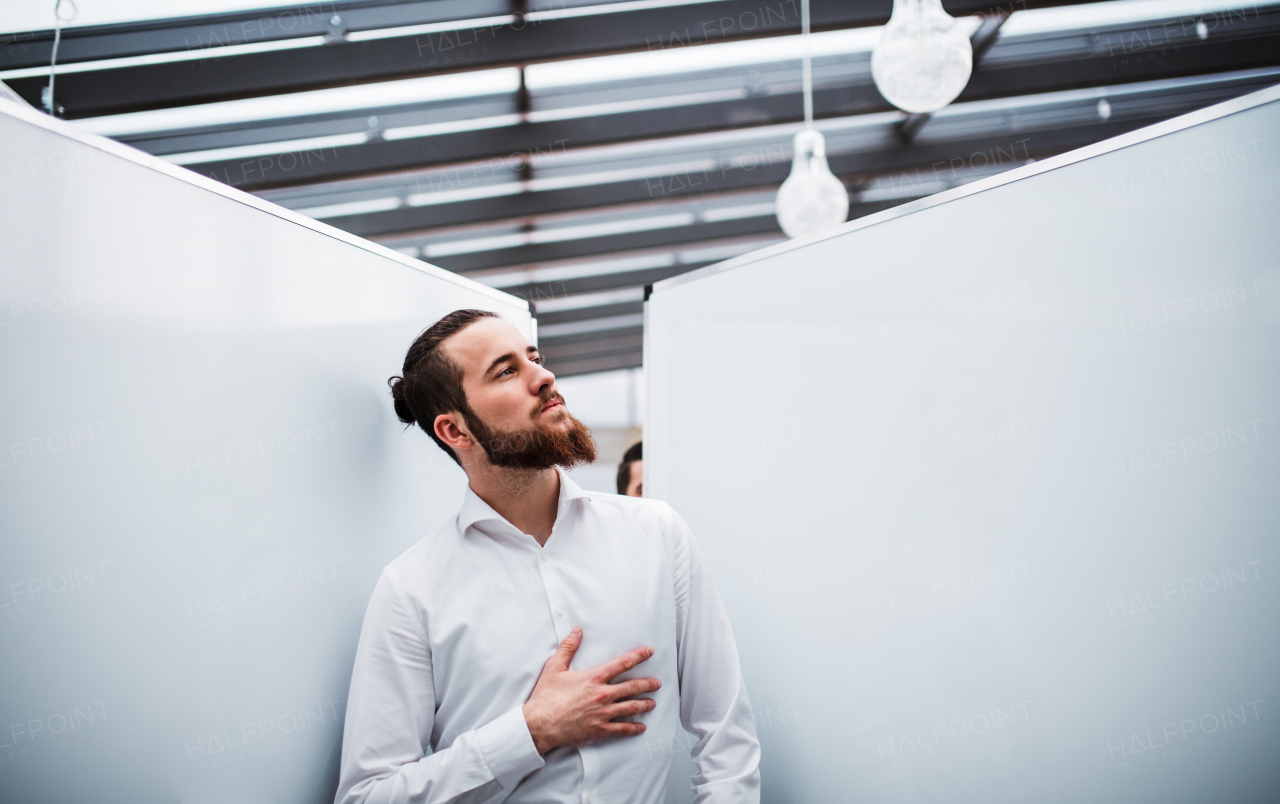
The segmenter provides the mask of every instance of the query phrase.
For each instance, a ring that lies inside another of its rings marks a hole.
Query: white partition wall
[[[0,100],[0,709],[0,801],[319,803],[332,800],[351,663],[367,599],[380,568],[455,512],[466,482],[460,470],[422,432],[402,432],[385,386],[415,335],[450,309],[476,306],[496,311],[528,331],[527,304],[295,215]]]
[[[1273,89],[858,222],[825,237],[777,247],[657,285],[647,305],[646,494],[670,501],[691,525],[713,566],[736,633],[762,745],[766,802],[1270,802],[1280,797],[1280,227],[1280,91]]]

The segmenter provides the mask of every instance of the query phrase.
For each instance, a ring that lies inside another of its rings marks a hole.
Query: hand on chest
[[[485,677],[520,678],[531,687],[546,660],[575,625],[583,627],[584,639],[571,669],[587,669],[642,645],[653,645],[660,661],[674,660],[674,621],[671,573],[660,545],[616,514],[609,516],[582,516],[573,526],[555,531],[543,547],[525,533],[471,533],[468,538],[492,540],[464,553],[446,575],[445,585],[427,607],[437,685],[457,679],[469,685]]]

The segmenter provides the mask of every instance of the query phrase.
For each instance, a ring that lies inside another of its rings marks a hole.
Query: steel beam
[[[662,267],[615,273],[596,274],[561,280],[546,280],[500,287],[503,291],[535,303],[542,300],[593,292],[639,286],[656,282],[710,264],[709,262],[693,262],[689,263],[673,263]]]
[[[643,301],[635,301],[549,312],[538,312],[536,316],[540,326],[544,326],[639,313],[643,313]]]
[[[539,343],[548,368],[559,377],[641,366],[643,332],[638,328],[631,330],[614,332],[588,340],[565,343],[554,339]]]
[[[770,233],[779,231],[775,216],[769,215],[708,223],[700,223],[654,230],[632,232],[453,255],[431,257],[429,262],[451,271],[462,272],[568,259],[661,247],[672,247],[705,241]]]
[[[321,0],[303,5],[290,5],[233,12],[70,28],[63,31],[58,53],[59,64],[66,64],[195,50],[211,50],[228,45],[255,45],[313,36],[338,37],[354,32],[384,28],[450,22],[508,14],[513,9],[510,0],[397,0],[393,2],[360,0],[337,2]],[[48,66],[52,55],[53,30],[0,33],[0,70]]]
[[[661,7],[635,8],[614,13],[530,15],[509,23],[459,21],[459,28],[355,41],[339,25],[322,45],[223,56],[197,33],[191,48],[191,32],[178,36],[161,25],[134,32],[136,43],[118,50],[134,54],[176,49],[207,49],[209,58],[66,73],[58,77],[58,98],[68,118],[87,117],[477,69],[518,65],[610,53],[663,49],[799,32],[799,0],[723,0]],[[811,18],[815,31],[883,24],[888,20],[891,4],[883,0],[813,0]],[[1074,0],[1012,0],[1009,4],[984,0],[950,0],[943,5],[955,16],[999,10],[1070,4]],[[14,78],[7,83],[29,102],[37,103],[47,76]],[[67,45],[76,59],[91,51],[103,59],[112,48],[107,30],[98,30],[99,44],[80,52]],[[260,15],[228,15],[228,31],[238,19],[242,27]],[[218,20],[206,17],[200,24],[208,29],[218,29]],[[488,17],[491,4],[486,3],[474,14]],[[314,27],[323,24],[322,13],[314,15]],[[156,37],[156,46],[147,45],[147,37]],[[36,48],[35,37],[22,44]]]
[[[1274,83],[1278,77],[1265,75],[1251,80],[1225,81],[1218,85],[1153,96],[1147,101],[1164,100],[1129,109],[1140,100],[1113,98],[1113,117],[1106,121],[1094,117],[1087,125],[1064,125],[1060,115],[1050,115],[1052,120],[1037,122],[1024,113],[1016,133],[1003,124],[986,127],[995,130],[959,137],[943,122],[931,136],[902,148],[887,135],[856,152],[833,152],[830,159],[833,169],[855,187],[880,174],[912,173],[920,180],[952,178],[954,161],[969,162],[979,153],[994,162],[1043,158]],[[665,202],[743,190],[776,187],[786,177],[790,166],[785,159],[736,164],[727,159],[716,160],[714,149],[703,155],[715,168],[562,189],[524,192],[506,196],[327,218],[329,224],[361,236],[380,236],[491,221],[528,219],[537,216],[626,205]],[[1009,112],[992,112],[1003,121]],[[1093,101],[1083,102],[1093,114]]]
[[[368,143],[188,165],[191,169],[241,189],[256,190],[334,180],[348,177],[541,152],[549,148],[581,148],[635,140],[678,136],[756,125],[798,122],[802,106],[798,91],[621,113],[534,122],[427,137]],[[1236,22],[1233,32],[1200,41],[1193,27],[1186,36],[1178,20],[1103,30],[999,39],[957,102],[1036,94],[1101,85],[1116,85],[1280,64],[1280,9],[1277,5]],[[815,115],[822,119],[891,110],[871,82],[869,58],[846,77],[842,86],[815,90]],[[1162,35],[1167,25],[1177,44],[1140,51],[1131,43]]]
[[[503,268],[516,268],[548,262],[573,260],[594,257],[615,257],[624,252],[649,251],[675,251],[691,244],[708,245],[715,241],[738,240],[782,235],[776,218],[770,214],[710,223],[704,222],[666,228],[430,258],[431,264],[460,273],[490,272]],[[540,291],[531,294],[524,292],[531,287],[502,287],[504,291],[535,301],[591,291],[646,285],[691,269],[690,264],[579,278],[573,281],[571,290],[568,281],[540,283]],[[873,213],[929,193],[923,187],[918,193],[905,193],[894,199],[851,203],[849,220]]]
[[[629,350],[592,357],[567,360],[553,359],[547,363],[549,369],[559,377],[565,377],[606,371],[641,367],[643,363],[641,350]]]

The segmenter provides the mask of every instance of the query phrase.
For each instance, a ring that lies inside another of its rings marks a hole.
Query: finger
[[[593,673],[599,678],[607,681],[632,668],[651,657],[654,652],[653,648],[645,646],[625,653],[615,659],[600,665],[593,669]]]
[[[661,682],[655,678],[644,678],[625,681],[611,686],[613,701],[655,691],[661,687]]]
[[[620,702],[604,708],[600,714],[610,720],[618,718],[642,714],[650,711],[656,707],[656,700],[646,698]]]
[[[646,726],[642,723],[634,723],[628,722],[614,723],[611,722],[600,725],[600,731],[606,736],[634,736],[646,731]]]
[[[544,670],[567,671],[573,658],[581,644],[583,632],[580,627],[575,626],[568,636],[561,642],[557,650],[544,666]]]

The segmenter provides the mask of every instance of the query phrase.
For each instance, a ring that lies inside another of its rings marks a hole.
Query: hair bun
[[[400,376],[393,376],[387,381],[391,389],[394,402],[394,409],[397,416],[404,424],[411,425],[416,423],[416,419],[405,398],[405,379]]]

